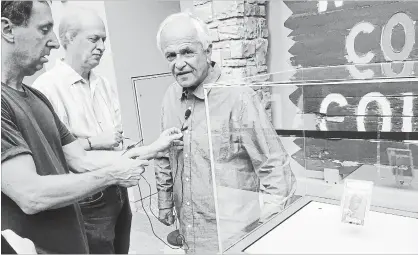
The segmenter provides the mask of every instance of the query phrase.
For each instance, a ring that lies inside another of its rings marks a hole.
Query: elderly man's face
[[[105,50],[106,31],[104,25],[102,21],[99,17],[95,17],[88,20],[83,21],[83,23],[80,28],[80,29],[72,41],[67,47],[67,51],[70,51],[74,56],[81,61],[82,65],[88,67],[86,68],[92,69],[98,65]]]
[[[165,57],[169,63],[169,66],[172,73],[179,85],[185,88],[197,86],[202,83],[208,74],[209,66],[209,62],[211,55],[211,48],[207,49],[203,49],[202,43],[198,39],[197,33],[194,27],[188,22],[177,21],[177,22],[167,25],[163,30],[161,36],[161,45]]]
[[[44,63],[48,62],[47,56],[50,54],[51,49],[60,47],[56,36],[53,30],[53,20],[50,7],[47,3],[43,2],[34,1],[32,11],[27,26],[23,25],[14,27],[14,40],[15,46],[14,58],[18,66],[19,66],[23,69],[26,76],[32,75],[36,72],[43,68]]]

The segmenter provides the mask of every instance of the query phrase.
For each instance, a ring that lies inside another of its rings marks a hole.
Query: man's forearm
[[[171,191],[158,190],[158,209],[167,209],[172,208],[174,207],[173,192]]]
[[[151,143],[151,145],[136,147],[128,151],[123,155],[125,155],[129,157],[135,157],[143,160],[147,160],[155,158],[157,156],[158,152],[155,148],[154,150],[154,147]]]
[[[6,161],[2,162],[2,170],[1,189],[4,194],[10,198],[27,214],[34,214],[44,210],[62,207],[73,203],[84,197],[94,193],[108,186],[117,183],[111,175],[112,171],[109,167],[93,172],[81,174],[48,175],[42,176],[37,173],[35,164],[31,156],[26,154],[14,157]]]
[[[59,208],[72,204],[111,185],[115,184],[114,179],[108,173],[109,168],[105,168],[91,172],[80,174],[56,175],[42,176],[39,177],[40,184],[38,190],[34,192],[34,201],[39,205],[34,207],[39,209],[40,211]]]
[[[109,167],[117,160],[121,157],[122,153],[121,151],[105,151],[94,150],[88,151],[81,152],[81,155],[72,158],[68,155],[66,158],[72,171],[76,173],[81,173],[99,170],[105,167]]]
[[[173,197],[173,186],[172,171],[170,167],[169,159],[166,157],[162,157],[155,160],[155,171],[156,181],[158,193],[158,208],[163,209],[172,208],[174,204]]]
[[[125,151],[116,151],[96,150],[86,151],[82,150],[72,154],[68,153],[66,155],[66,159],[69,164],[71,171],[77,173],[81,173],[93,171],[109,166],[124,154],[125,157],[136,158],[143,160],[153,159],[158,154],[151,144],[150,146],[146,146],[136,147],[130,150],[125,153]]]

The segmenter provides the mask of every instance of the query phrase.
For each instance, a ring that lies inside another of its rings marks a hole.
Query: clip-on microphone
[[[183,132],[188,129],[188,126],[184,127],[185,124],[187,120],[190,116],[191,114],[191,110],[189,109],[187,109],[185,113],[184,119],[185,119],[181,127],[181,132]],[[181,137],[180,140],[183,141],[183,137]]]
[[[190,116],[191,114],[191,110],[189,109],[187,109],[185,113],[185,121],[183,122],[181,130],[182,132],[188,129],[187,125],[186,127],[184,127],[185,123]]]

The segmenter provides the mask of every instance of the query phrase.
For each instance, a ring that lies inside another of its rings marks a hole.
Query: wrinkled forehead
[[[76,25],[79,31],[83,31],[86,32],[99,34],[103,36],[107,35],[106,34],[106,31],[105,26],[103,21],[99,16],[95,15],[81,15],[78,17],[78,21]]]
[[[169,47],[177,47],[181,45],[188,44],[197,44],[195,43],[201,44],[195,27],[191,24],[190,20],[182,19],[177,19],[167,24],[163,29],[161,33],[161,47],[163,50]]]

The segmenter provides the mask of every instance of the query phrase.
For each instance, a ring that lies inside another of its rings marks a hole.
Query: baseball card
[[[354,180],[345,180],[344,187],[344,193],[341,201],[342,215],[342,222],[347,223],[358,225],[363,225],[368,213],[370,207],[372,190],[373,186],[373,182],[368,181]]]

